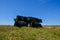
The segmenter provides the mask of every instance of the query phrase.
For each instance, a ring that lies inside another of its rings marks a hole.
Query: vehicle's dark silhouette
[[[21,26],[32,27],[42,27],[41,22],[42,24],[42,20],[37,18],[32,17],[28,17],[22,16],[17,15],[17,17],[13,20],[15,21],[14,26],[23,27]]]

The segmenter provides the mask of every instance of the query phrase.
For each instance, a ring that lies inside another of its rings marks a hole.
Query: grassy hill
[[[45,26],[42,28],[37,28],[25,27],[20,28],[12,26],[0,26],[0,40],[60,40],[60,26]]]

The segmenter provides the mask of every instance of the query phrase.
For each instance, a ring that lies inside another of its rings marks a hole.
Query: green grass
[[[0,26],[0,40],[60,40],[60,26],[45,26],[42,28],[37,28],[25,27],[20,28],[12,26]]]

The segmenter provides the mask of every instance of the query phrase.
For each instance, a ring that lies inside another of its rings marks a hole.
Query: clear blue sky
[[[13,25],[14,24],[14,20],[13,20],[16,16],[16,15],[29,16],[40,18],[42,19],[43,23],[41,24],[46,25],[60,25],[60,0],[0,0],[0,25]]]

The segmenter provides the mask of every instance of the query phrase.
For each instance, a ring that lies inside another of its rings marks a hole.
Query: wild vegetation
[[[22,28],[11,26],[0,26],[0,40],[60,40],[60,26],[43,26],[43,28],[37,28],[25,27],[20,27]]]

